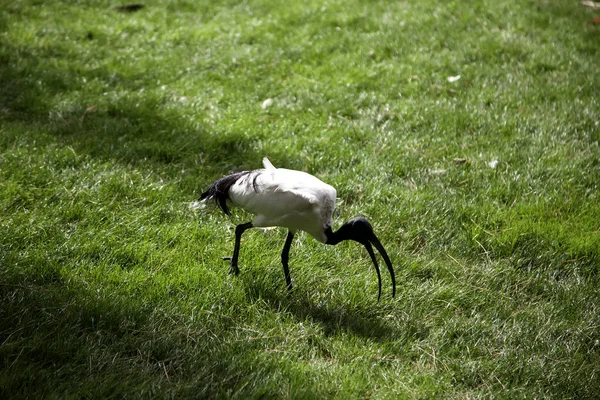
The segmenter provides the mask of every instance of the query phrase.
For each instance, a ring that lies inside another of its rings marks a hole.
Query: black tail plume
[[[199,200],[214,200],[220,207],[226,215],[230,215],[229,209],[226,204],[227,200],[230,200],[229,193],[230,188],[240,179],[252,173],[254,171],[244,171],[225,176],[219,179],[211,184],[207,191],[202,193]]]

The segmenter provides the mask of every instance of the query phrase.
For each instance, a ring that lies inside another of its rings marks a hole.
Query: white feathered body
[[[263,227],[278,226],[287,228],[294,233],[298,230],[305,231],[324,244],[327,240],[325,230],[332,225],[332,217],[336,201],[336,189],[311,175],[300,171],[276,168],[265,158],[263,162],[265,169],[257,170],[242,177],[229,188],[229,198],[233,205],[238,206],[255,215],[252,224],[256,227]]]

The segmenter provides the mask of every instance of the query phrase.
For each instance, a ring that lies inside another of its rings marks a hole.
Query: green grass
[[[600,392],[600,200],[598,27],[583,23],[595,15],[576,1],[305,1],[144,1],[146,7],[137,13],[118,13],[114,1],[20,1],[0,6],[0,398],[8,398],[542,398],[596,398]],[[337,225],[356,215],[368,216],[395,264],[399,295],[391,300],[389,278],[384,274],[384,292],[378,304],[376,278],[367,253],[351,243],[330,248],[301,233],[293,244],[290,262],[295,291],[286,294],[279,256],[285,237],[284,230],[248,231],[242,245],[239,277],[228,276],[225,257],[233,250],[233,226],[250,218],[239,211],[231,221],[216,210],[193,211],[189,206],[212,180],[232,171],[257,168],[265,155],[277,166],[305,170],[338,188]],[[260,108],[266,98],[275,100],[271,108]]]

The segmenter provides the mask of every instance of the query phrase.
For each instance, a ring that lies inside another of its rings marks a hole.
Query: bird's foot
[[[231,262],[228,274],[233,275],[238,275],[240,272],[238,267],[236,263]],[[232,259],[232,257],[223,257],[222,259],[226,261],[231,261]]]

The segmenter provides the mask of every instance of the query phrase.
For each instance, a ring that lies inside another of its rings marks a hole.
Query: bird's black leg
[[[235,275],[239,274],[238,261],[240,246],[241,236],[244,231],[253,227],[252,222],[247,222],[249,223],[240,224],[236,226],[235,233],[235,243],[234,250],[230,265],[229,274],[235,274]]]
[[[288,290],[292,290],[292,284],[288,265],[289,253],[292,241],[294,237],[294,233],[288,230],[288,234],[281,254],[281,258],[285,277]]]

